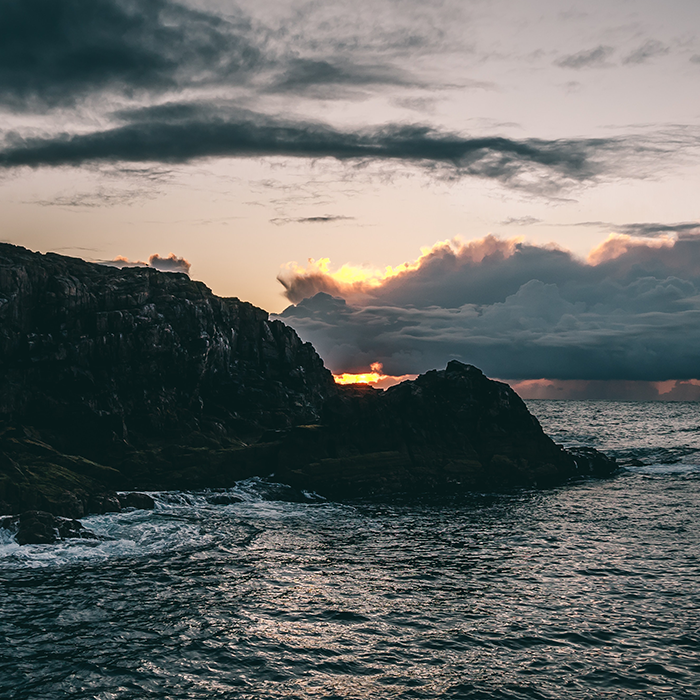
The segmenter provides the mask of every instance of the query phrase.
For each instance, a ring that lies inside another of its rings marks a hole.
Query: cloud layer
[[[686,236],[643,239],[615,233],[583,262],[565,250],[490,237],[470,242],[453,241],[437,244],[416,262],[385,272],[344,269],[333,275],[326,260],[310,264],[307,269],[289,268],[279,276],[289,298],[296,303],[279,316],[315,345],[333,371],[363,371],[373,362],[381,362],[387,374],[398,375],[422,372],[455,358],[480,366],[488,375],[513,379],[612,380],[666,381],[696,378],[700,370],[700,239],[686,231]]]
[[[0,168],[79,165],[98,162],[183,163],[206,157],[249,157],[278,156],[310,158],[332,158],[342,161],[396,161],[416,164],[461,176],[469,175],[497,180],[511,186],[546,188],[590,180],[607,171],[630,146],[622,139],[511,139],[500,137],[476,138],[435,130],[423,125],[390,124],[375,129],[339,130],[317,122],[285,120],[234,108],[215,108],[201,104],[172,103],[149,108],[121,112],[118,116],[127,124],[89,133],[26,137],[10,133],[0,149]]]
[[[427,124],[385,120],[378,124],[344,128],[296,112],[288,106],[342,99],[384,98],[387,90],[405,91],[392,97],[422,102],[442,91],[489,87],[487,83],[462,75],[458,84],[444,82],[436,73],[419,75],[420,58],[458,49],[462,56],[472,55],[456,28],[458,20],[469,23],[459,2],[428,10],[417,3],[383,3],[362,5],[351,17],[337,5],[299,4],[288,17],[283,7],[255,18],[232,3],[222,13],[168,0],[151,0],[146,4],[130,0],[6,0],[0,4],[0,110],[13,116],[14,129],[0,130],[0,171],[26,167],[78,167],[88,164],[183,164],[206,158],[288,157],[415,165],[444,177],[474,177],[548,196],[568,187],[611,177],[639,177],[656,171],[665,156],[671,161],[698,147],[698,135],[655,134],[652,142],[632,137],[539,139],[480,136]],[[558,66],[577,69],[604,65],[615,49],[603,44],[559,59]],[[669,50],[660,41],[650,38],[626,57],[626,63],[640,64]],[[25,116],[32,115],[43,127],[26,125]]]

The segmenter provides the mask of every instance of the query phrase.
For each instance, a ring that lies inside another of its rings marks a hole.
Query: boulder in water
[[[604,454],[593,448],[581,446],[569,448],[566,451],[574,460],[576,467],[577,476],[598,478],[610,476],[618,470],[619,466],[615,459]]]
[[[15,538],[19,545],[32,544],[51,544],[61,540],[74,538],[95,540],[100,539],[98,535],[87,529],[77,520],[55,516],[49,513],[41,511],[26,511],[20,515],[7,517],[0,519],[0,527],[11,530],[16,530]]]
[[[122,508],[130,508],[148,510],[152,510],[155,506],[155,502],[153,498],[146,493],[130,492],[123,494],[119,494],[118,498]]]

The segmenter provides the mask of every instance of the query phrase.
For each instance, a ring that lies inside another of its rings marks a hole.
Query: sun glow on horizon
[[[333,376],[336,383],[342,385],[358,385],[373,386],[377,388],[386,388],[410,379],[415,379],[416,375],[409,374],[405,375],[387,375],[383,373],[383,367],[382,363],[376,362],[370,365],[370,372],[360,373],[355,374],[349,373],[334,374]]]

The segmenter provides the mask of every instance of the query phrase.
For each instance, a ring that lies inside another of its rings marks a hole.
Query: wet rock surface
[[[240,479],[271,474],[295,488],[336,498],[434,490],[545,486],[583,475],[607,475],[611,465],[593,455],[571,456],[553,443],[509,386],[489,380],[476,368],[456,362],[383,392],[368,388],[337,387],[310,343],[303,343],[293,330],[247,302],[215,296],[206,286],[183,275],[142,268],[119,269],[53,254],[43,255],[0,243],[0,514],[40,509],[69,519],[131,507],[153,507],[142,490],[228,488]]]
[[[61,540],[74,538],[95,540],[99,539],[98,535],[87,529],[77,520],[59,517],[43,511],[26,511],[19,515],[0,518],[0,527],[14,532],[17,543],[21,545],[32,544],[52,544]]]
[[[224,493],[214,493],[206,497],[207,502],[213,505],[229,505],[242,502],[243,499],[239,497],[232,494]]]
[[[131,508],[145,510],[152,510],[155,506],[155,502],[153,498],[147,494],[141,493],[133,493],[119,494],[118,496],[121,508]]]
[[[576,465],[577,475],[584,477],[604,477],[613,475],[621,466],[613,459],[593,448],[581,446],[569,448],[567,451],[573,459]]]

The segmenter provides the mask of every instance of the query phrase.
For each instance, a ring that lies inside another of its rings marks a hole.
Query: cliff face
[[[337,387],[315,350],[280,321],[270,321],[266,312],[238,299],[216,297],[206,286],[183,275],[144,268],[113,268],[53,254],[42,255],[0,243],[0,513],[40,509],[71,518],[120,507],[113,490],[225,487],[246,476],[274,474],[276,479],[334,497],[450,489],[497,488],[554,484],[581,473],[608,474],[615,464],[595,454],[572,456],[553,444],[509,386],[489,380],[476,368],[456,362],[386,391]]]
[[[85,445],[88,434],[100,446],[107,439],[139,444],[145,440],[193,434],[238,436],[263,427],[283,427],[317,420],[319,407],[334,387],[332,377],[310,344],[302,343],[294,331],[279,321],[269,321],[267,312],[237,299],[218,298],[203,284],[178,273],[164,273],[148,268],[111,268],[53,254],[42,255],[9,245],[0,245],[0,419],[31,425],[48,432],[60,443]]]

